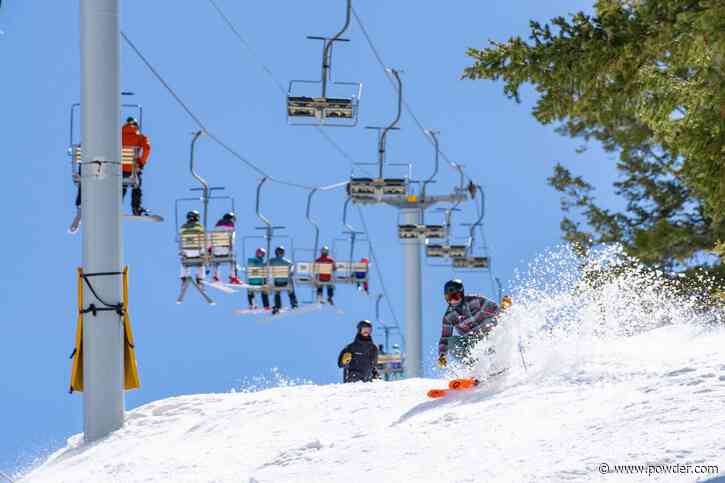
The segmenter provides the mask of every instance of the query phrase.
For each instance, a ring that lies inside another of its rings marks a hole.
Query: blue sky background
[[[3,349],[0,353],[0,469],[12,470],[63,444],[67,437],[82,430],[82,396],[67,394],[75,324],[75,269],[80,263],[81,238],[65,233],[73,214],[74,187],[66,154],[70,105],[79,99],[78,2],[8,1],[0,9],[0,54],[3,60],[0,124],[5,180],[1,193],[6,225],[0,243],[5,262],[0,272]],[[458,80],[468,63],[466,49],[527,32],[529,19],[543,20],[592,6],[582,0],[562,0],[555,2],[356,2],[356,7],[387,64],[402,69],[406,98],[425,126],[441,130],[441,148],[485,188],[488,203],[485,228],[495,273],[504,282],[536,255],[559,242],[559,195],[545,183],[558,160],[597,185],[604,205],[619,206],[610,189],[615,176],[613,157],[595,146],[581,156],[575,153],[578,144],[536,123],[529,113],[535,94],[528,89],[520,106],[503,97],[501,84]],[[196,127],[125,45],[122,62],[123,89],[137,92],[135,100],[145,105],[145,131],[152,139],[153,151],[144,179],[145,205],[170,220],[169,224],[124,223],[125,256],[130,269],[131,311],[143,388],[127,394],[127,408],[178,394],[228,391],[257,376],[269,376],[272,366],[288,377],[332,384],[341,377],[334,361],[340,348],[352,338],[356,321],[374,316],[374,300],[342,286],[336,300],[345,313],[320,312],[268,322],[232,314],[243,305],[242,297],[213,293],[219,305],[210,308],[190,291],[184,305],[175,305],[179,282],[173,223],[174,199],[188,195],[192,180],[187,169],[190,134]],[[212,131],[272,175],[312,185],[327,185],[347,179],[351,165],[313,129],[286,126],[283,97],[206,1],[185,2],[125,0],[121,26]],[[343,0],[295,2],[244,2],[217,0],[279,79],[315,79],[319,77],[320,45],[304,36],[332,34],[344,18]],[[334,79],[364,82],[359,128],[326,131],[358,162],[376,161],[375,135],[361,127],[389,122],[396,104],[392,90],[354,21],[346,43],[335,50]],[[256,235],[254,211],[255,174],[206,139],[199,142],[200,171],[214,185],[224,185],[237,202],[239,236]],[[403,319],[402,251],[396,236],[396,211],[385,207],[365,207],[365,213],[397,318]],[[264,211],[275,223],[285,225],[297,248],[311,247],[314,234],[304,219],[305,192],[271,184],[264,191]],[[414,163],[414,177],[422,178],[432,170],[433,150],[409,117],[404,114],[400,131],[390,135],[388,161]],[[441,284],[452,275],[449,268],[424,269],[424,351],[429,372],[442,312]],[[317,194],[313,215],[321,221],[323,243],[341,236],[342,191]],[[493,295],[487,274],[464,276],[468,289]],[[432,192],[449,191],[457,177],[445,166]],[[473,221],[476,209],[469,202],[457,221]],[[374,278],[370,286],[376,294],[381,284]],[[385,308],[383,318],[392,323],[393,316]],[[361,227],[355,211],[350,222]],[[219,205],[212,218],[226,209]]]

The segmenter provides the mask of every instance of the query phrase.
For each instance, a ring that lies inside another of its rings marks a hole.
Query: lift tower
[[[83,366],[84,436],[86,441],[94,441],[121,427],[124,419],[123,319],[118,310],[110,309],[106,304],[119,304],[122,299],[121,167],[120,48],[119,0],[80,0],[82,165],[81,169],[83,248],[83,272],[86,278],[84,300],[99,307],[88,313],[83,333],[84,362]]]

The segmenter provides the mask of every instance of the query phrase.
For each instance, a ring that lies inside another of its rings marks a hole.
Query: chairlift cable
[[[242,155],[209,130],[195,113],[189,107],[161,75],[158,71],[142,53],[138,47],[134,44],[126,34],[122,31],[121,33],[122,37],[151,72],[189,116],[206,135],[210,139],[216,143],[234,157],[239,160],[262,177],[266,177],[271,182],[305,190],[311,190],[316,189],[320,191],[326,191],[347,186],[347,181],[341,182],[326,186],[318,187],[305,185],[273,177],[268,174],[258,166]]]

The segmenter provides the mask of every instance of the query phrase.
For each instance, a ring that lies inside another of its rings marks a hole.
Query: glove
[[[341,358],[341,361],[342,365],[348,365],[351,361],[352,357],[352,353],[348,352],[344,352]]]
[[[440,354],[439,358],[438,359],[438,366],[441,368],[445,368],[447,365],[447,358],[446,354]]]

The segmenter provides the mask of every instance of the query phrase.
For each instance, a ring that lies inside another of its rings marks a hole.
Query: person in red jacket
[[[122,143],[124,147],[132,147],[136,149],[135,166],[123,164],[123,174],[124,178],[132,176],[135,167],[137,179],[137,184],[133,187],[131,195],[131,203],[132,213],[137,216],[148,215],[148,211],[141,206],[142,192],[141,190],[143,169],[149,157],[151,150],[150,143],[148,137],[141,133],[137,122],[135,118],[129,116],[122,128]],[[123,188],[123,195],[125,196],[127,189],[126,185]]]
[[[128,117],[122,128],[122,145],[125,147],[132,147],[136,148],[136,169],[138,182],[132,191],[132,198],[131,205],[133,214],[139,216],[148,215],[148,211],[141,207],[141,178],[142,170],[146,163],[150,154],[151,147],[148,138],[140,132],[137,121],[132,117]],[[74,234],[77,230],[81,220],[81,185],[79,181],[75,203],[76,205],[77,213],[69,231]],[[132,176],[134,169],[134,165],[123,165],[122,166],[123,177],[126,178]],[[127,187],[123,186],[122,191],[124,197],[127,191]]]
[[[332,270],[330,271],[334,273],[335,267],[335,260],[329,256],[329,249],[327,246],[323,246],[320,252],[320,256],[315,261],[318,266],[317,280],[319,283],[317,287],[317,296],[318,302],[322,303],[323,295],[323,286],[327,285],[327,300],[330,305],[333,305],[334,288],[333,279],[333,275],[330,273],[319,273],[319,264],[327,265],[331,265]]]

